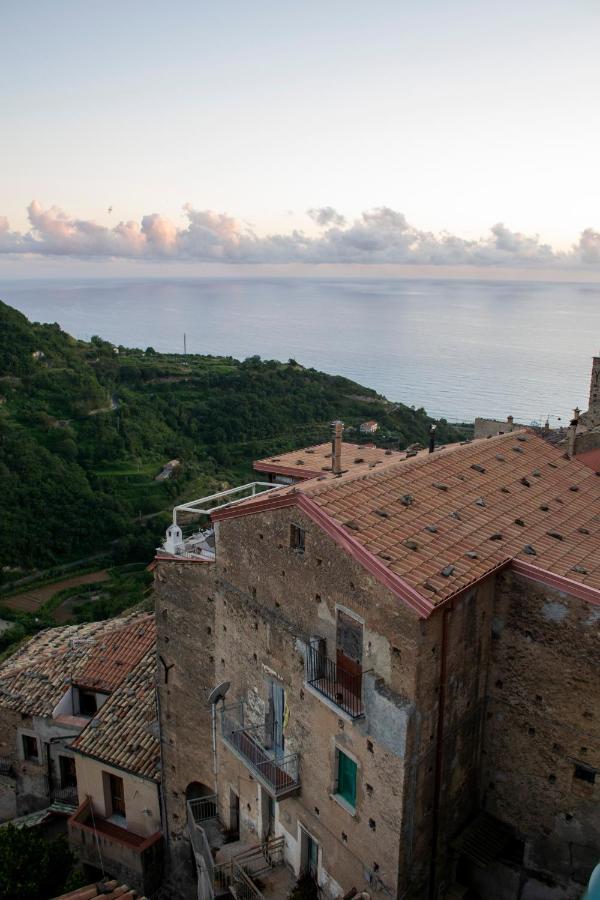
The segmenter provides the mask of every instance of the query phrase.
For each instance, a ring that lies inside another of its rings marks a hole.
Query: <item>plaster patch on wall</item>
[[[562,603],[555,601],[546,601],[542,607],[542,615],[546,620],[554,622],[560,622],[565,618],[568,613],[568,607]]]
[[[499,636],[502,632],[505,625],[504,620],[498,617],[494,617],[492,621],[492,634]]]
[[[600,606],[591,608],[588,616],[584,624],[587,625],[593,625],[600,622]]]
[[[391,680],[391,658],[389,642],[385,636],[376,633],[365,629],[364,640],[365,661],[364,668],[369,669],[373,669],[379,676],[384,678],[388,684]]]

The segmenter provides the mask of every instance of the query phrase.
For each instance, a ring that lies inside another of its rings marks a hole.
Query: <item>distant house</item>
[[[370,420],[365,422],[361,423],[360,428],[361,433],[371,434],[375,433],[378,429],[378,425],[377,421]]]
[[[84,865],[98,868],[98,843],[100,847],[104,871],[145,893],[154,892],[159,881],[162,863],[162,847],[160,789],[160,747],[155,693],[156,655],[154,642],[73,744],[80,806],[68,820],[69,844]]]
[[[170,479],[174,474],[177,469],[180,465],[180,460],[177,459],[173,459],[166,464],[161,471],[156,477],[155,480],[161,480],[159,481]]]
[[[0,822],[43,809],[60,810],[65,817],[75,810],[78,804],[77,776],[72,744],[144,655],[155,643],[154,617],[144,614],[88,624],[48,629],[35,636],[0,665]]]

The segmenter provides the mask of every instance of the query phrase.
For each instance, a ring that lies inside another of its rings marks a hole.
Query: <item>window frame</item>
[[[290,525],[290,541],[289,545],[291,550],[298,555],[302,555],[305,553],[306,545],[306,529],[296,523],[292,522]]]
[[[123,778],[109,771],[108,776],[108,792],[110,804],[110,817],[116,816],[126,821],[125,783]],[[113,791],[113,784],[118,782],[121,790]],[[118,802],[115,804],[115,799]]]
[[[21,747],[23,760],[27,762],[33,762],[39,764],[41,760],[40,751],[40,744],[37,735],[25,732],[21,732]],[[32,755],[27,752],[26,743],[31,741],[35,743],[35,755]]]
[[[334,797],[339,802],[353,814],[356,813],[358,789],[358,781],[359,763],[354,757],[340,747],[336,746],[335,751],[335,784]],[[352,790],[348,795],[342,792],[346,786],[344,782],[348,776],[348,769],[353,770],[353,781]],[[343,776],[342,766],[346,767],[346,772]],[[347,763],[342,763],[343,759]]]

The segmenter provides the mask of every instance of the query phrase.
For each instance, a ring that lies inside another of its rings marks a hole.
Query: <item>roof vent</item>
[[[448,485],[444,484],[445,483],[433,482],[432,486],[441,491],[446,492],[448,491]]]
[[[536,550],[529,544],[524,546],[523,550],[525,554],[533,556],[537,555],[537,554]]]
[[[414,498],[409,494],[404,494],[400,499],[401,504],[407,507],[411,505],[414,501]]]
[[[418,543],[411,539],[407,539],[403,541],[403,543],[407,548],[413,551],[417,551],[418,549]]]
[[[441,570],[441,575],[445,577],[450,577],[455,571],[456,570],[454,565],[449,565],[447,566]]]
[[[588,570],[583,566],[578,564],[574,566],[573,567],[573,571],[574,571],[580,574],[588,574]]]
[[[470,468],[478,472],[482,473],[482,474],[486,472],[486,468],[479,464],[472,464]]]

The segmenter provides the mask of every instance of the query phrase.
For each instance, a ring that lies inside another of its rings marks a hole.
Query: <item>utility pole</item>
[[[187,354],[186,339],[186,334],[185,332],[183,337],[184,341],[184,356],[188,355]]]

